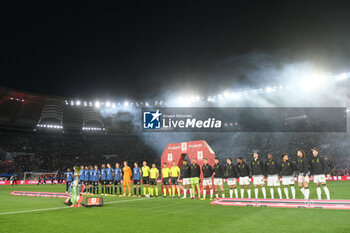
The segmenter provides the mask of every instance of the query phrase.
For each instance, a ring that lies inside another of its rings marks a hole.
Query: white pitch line
[[[44,211],[51,210],[62,209],[69,208],[67,205],[66,207],[62,207],[50,208],[41,209],[27,210],[22,211],[8,212],[0,213],[0,215],[6,215],[15,214],[24,213],[33,212]]]
[[[65,207],[46,208],[42,209],[26,210],[21,211],[9,212],[0,213],[0,215],[5,215],[16,214],[32,212],[36,212],[52,210],[63,209],[70,208],[69,206],[65,206]],[[110,204],[124,202],[130,202],[134,201],[149,200],[147,199],[134,199],[130,200],[124,200],[108,202],[104,203],[104,205],[106,204]]]

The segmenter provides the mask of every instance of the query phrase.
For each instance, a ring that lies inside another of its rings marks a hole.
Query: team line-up
[[[330,192],[326,185],[326,176],[330,178],[330,172],[329,167],[324,158],[319,156],[317,148],[312,148],[312,158],[308,161],[303,150],[297,150],[297,161],[293,162],[288,159],[288,154],[284,153],[281,155],[282,159],[280,163],[275,160],[271,154],[267,154],[267,161],[263,162],[259,157],[258,153],[253,153],[253,159],[248,163],[243,161],[242,157],[238,157],[235,165],[231,158],[227,158],[227,164],[223,165],[217,157],[214,166],[208,165],[208,159],[204,158],[202,167],[199,166],[196,159],[192,159],[192,164],[188,164],[188,161],[184,160],[180,170],[175,161],[170,169],[167,163],[163,163],[162,171],[163,197],[167,197],[167,192],[171,198],[176,196],[181,197],[180,188],[177,181],[181,178],[183,182],[183,194],[182,198],[187,198],[187,193],[189,190],[190,198],[194,200],[197,188],[198,199],[206,200],[207,189],[210,189],[210,199],[213,199],[215,189],[215,196],[219,198],[219,191],[224,198],[223,178],[227,178],[227,183],[231,199],[235,193],[235,198],[239,198],[237,187],[237,178],[239,178],[240,193],[240,197],[244,199],[244,192],[247,191],[247,197],[251,199],[250,179],[250,175],[253,179],[255,198],[259,198],[259,186],[264,198],[266,198],[266,192],[264,179],[267,178],[267,185],[270,189],[270,193],[272,200],[274,197],[274,190],[276,188],[280,199],[283,198],[280,186],[280,176],[282,179],[282,184],[284,188],[285,199],[289,199],[289,189],[290,187],[292,199],[295,199],[296,192],[294,186],[294,174],[298,172],[298,186],[305,199],[309,199],[310,194],[309,185],[309,178],[313,177],[314,182],[316,186],[317,197],[321,200],[321,185],[328,200],[330,199]],[[133,196],[158,197],[157,179],[161,176],[154,162],[149,168],[145,160],[141,169],[135,161],[132,171],[125,160],[122,169],[118,162],[113,169],[110,164],[102,164],[101,169],[96,166],[81,166],[79,177],[81,182],[85,187],[85,193],[91,195],[99,194],[99,184],[101,184],[101,195],[118,195],[125,196],[128,188],[128,196],[131,196],[130,180],[133,175]],[[72,173],[69,168],[66,173],[66,192],[70,191],[70,186],[72,182],[77,176],[76,172]],[[200,179],[201,173],[203,176],[203,195],[201,199],[200,184]],[[211,181],[214,176],[214,182]],[[140,191],[143,187],[143,193]]]

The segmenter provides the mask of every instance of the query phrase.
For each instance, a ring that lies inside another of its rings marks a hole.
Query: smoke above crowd
[[[303,60],[293,60],[279,56],[275,56],[262,53],[251,53],[246,55],[230,57],[214,65],[205,76],[201,88],[197,88],[199,84],[187,85],[175,91],[171,88],[164,86],[157,91],[164,94],[157,98],[165,100],[166,107],[273,107],[348,107],[350,102],[348,91],[350,73],[346,69],[328,70],[314,62]],[[286,144],[294,144],[290,140],[296,141],[295,137],[301,138],[311,134],[314,138],[316,134],[294,133],[287,137],[280,133],[195,133],[149,133],[141,132],[141,108],[129,107],[122,107],[114,109],[99,109],[104,117],[114,119],[116,125],[128,123],[133,126],[134,133],[139,134],[140,138],[146,143],[154,148],[157,154],[161,154],[168,143],[205,139],[217,154],[224,156],[232,155],[236,153],[243,153],[236,148],[247,148],[246,154],[261,150],[257,146],[248,144],[254,144],[251,140],[270,140],[279,140],[283,137]],[[327,134],[319,134],[318,141],[313,142],[319,146],[329,144]],[[205,93],[200,91],[205,89]],[[299,148],[295,144],[295,149]],[[158,106],[150,106],[155,108]]]

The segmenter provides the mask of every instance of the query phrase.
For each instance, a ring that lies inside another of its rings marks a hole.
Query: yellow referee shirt
[[[157,177],[158,179],[157,174],[159,174],[159,170],[156,168],[151,168],[149,174],[150,172],[150,178],[153,179],[157,179]]]
[[[171,177],[178,177],[180,172],[180,168],[177,166],[172,166],[170,170],[171,174]]]
[[[142,169],[142,176],[144,177],[148,177],[149,175],[150,170],[149,166],[143,166]]]
[[[162,169],[162,174],[163,178],[169,178],[170,174],[170,169],[167,167]]]

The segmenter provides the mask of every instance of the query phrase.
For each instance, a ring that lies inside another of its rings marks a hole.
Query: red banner
[[[17,180],[17,185],[21,185],[34,184],[38,184],[38,180]],[[7,181],[1,180],[0,181],[0,185],[11,185],[12,183],[12,181],[6,180]],[[46,184],[52,184],[51,180],[46,180]],[[54,181],[54,184],[57,184],[57,181]],[[65,183],[65,181],[62,182]]]

